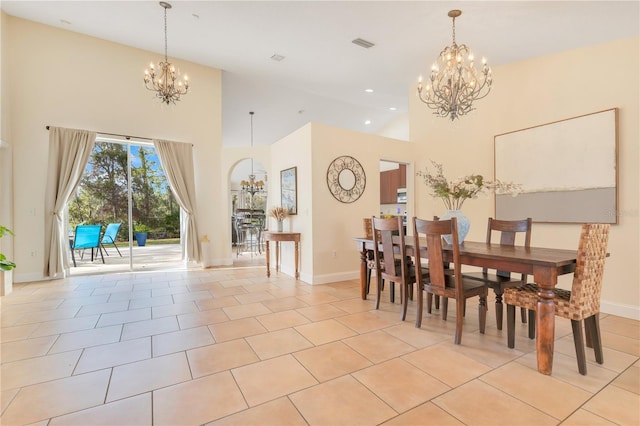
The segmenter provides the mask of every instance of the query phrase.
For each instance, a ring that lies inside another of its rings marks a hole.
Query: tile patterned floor
[[[411,302],[407,322],[399,321],[399,304],[390,304],[386,293],[380,310],[375,310],[373,301],[360,301],[358,280],[311,287],[280,273],[266,279],[264,267],[248,265],[240,268],[122,273],[73,277],[63,280],[16,285],[12,294],[1,299],[1,425],[333,425],[514,424],[531,425],[640,424],[640,322],[602,314],[605,365],[596,365],[592,351],[588,355],[588,376],[578,374],[569,321],[557,320],[553,376],[537,374],[534,342],[526,338],[526,325],[518,324],[516,350],[506,348],[506,331],[496,330],[493,308],[489,309],[486,334],[479,335],[476,309],[467,309],[461,346],[453,344],[455,310],[451,307],[448,322],[426,313],[421,330],[414,327],[415,302]]]

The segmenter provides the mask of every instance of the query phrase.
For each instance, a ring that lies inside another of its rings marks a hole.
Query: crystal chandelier
[[[150,64],[150,69],[145,70],[144,80],[146,89],[156,91],[156,97],[168,105],[180,100],[180,96],[186,94],[189,88],[189,82],[186,74],[181,80],[179,71],[177,72],[175,66],[168,61],[167,48],[167,9],[173,8],[171,4],[163,1],[158,3],[164,8],[165,53],[164,62],[158,63],[159,74],[157,74],[153,63]]]
[[[249,176],[249,180],[243,180],[240,182],[242,191],[251,194],[251,204],[253,204],[253,198],[254,194],[260,192],[264,191],[265,183],[261,180],[256,182],[254,171],[254,165],[253,154],[251,160],[251,173]],[[250,116],[251,140],[251,147],[253,150],[253,119],[254,111],[249,112]],[[253,205],[250,207],[253,208]]]
[[[432,67],[429,84],[424,88],[420,77],[417,89],[419,98],[430,108],[436,110],[434,114],[444,117],[449,116],[452,121],[474,109],[472,105],[474,101],[485,97],[490,91],[492,83],[491,70],[483,57],[481,70],[476,69],[473,55],[465,44],[457,45],[455,37],[455,19],[463,13],[459,10],[451,10],[447,15],[453,19],[453,43],[442,50],[436,62]]]

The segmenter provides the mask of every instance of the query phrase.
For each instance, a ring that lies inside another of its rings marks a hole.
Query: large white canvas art
[[[537,222],[574,223],[617,223],[617,108],[495,136],[495,179],[522,184],[523,192],[517,196],[496,195],[496,218],[510,220],[531,217]]]

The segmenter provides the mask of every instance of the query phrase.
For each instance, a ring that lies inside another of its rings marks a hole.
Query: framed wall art
[[[495,136],[495,179],[521,184],[523,192],[518,195],[496,195],[495,212],[498,219],[512,220],[530,217],[536,222],[561,223],[617,223],[617,184],[618,180],[617,153],[617,108],[602,111]]]
[[[297,167],[293,167],[281,171],[280,174],[281,196],[281,207],[288,209],[291,215],[297,215]]]

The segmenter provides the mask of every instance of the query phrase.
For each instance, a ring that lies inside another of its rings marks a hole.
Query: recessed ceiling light
[[[271,59],[277,62],[279,62],[285,59],[286,58],[282,55],[278,54],[273,54],[271,57]]]
[[[365,89],[365,92],[369,93],[373,93],[374,91],[373,89],[367,88],[369,89]]]
[[[398,109],[395,107],[390,107],[389,110],[391,111],[395,111]]]
[[[194,13],[192,15],[195,19],[199,19],[200,17],[198,14]]]
[[[71,22],[65,19],[60,19],[60,23],[67,25],[71,25]]]
[[[367,120],[363,123],[366,125],[370,125],[371,124],[371,120]]]

